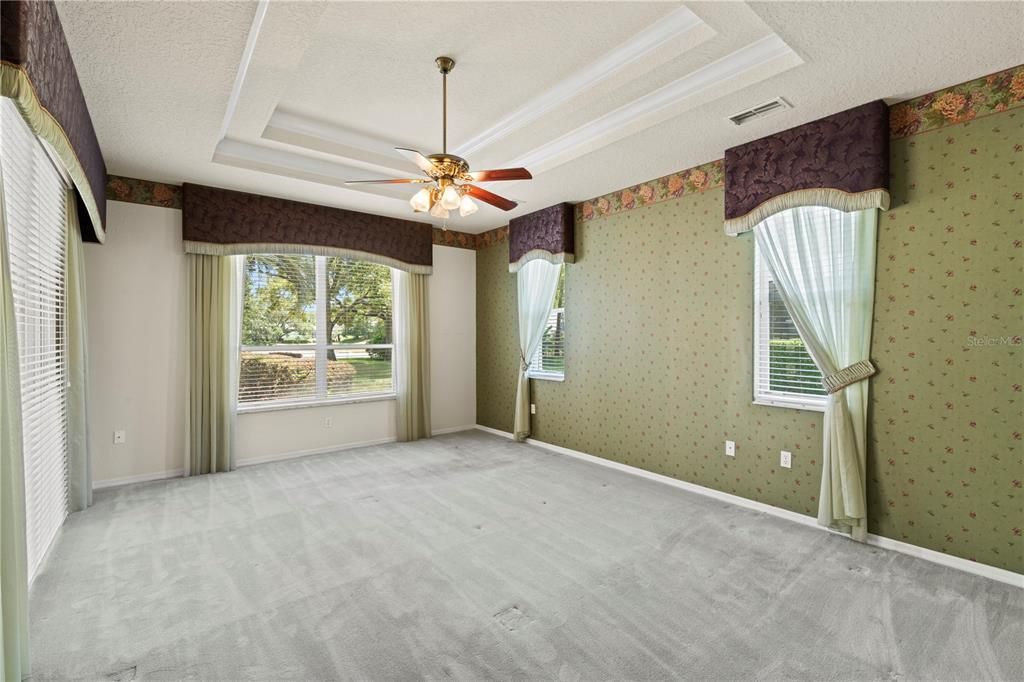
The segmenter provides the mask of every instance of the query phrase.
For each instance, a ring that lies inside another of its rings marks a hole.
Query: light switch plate
[[[530,413],[532,414],[536,414],[536,405],[532,403],[530,405]]]
[[[124,444],[126,441],[126,430],[115,430],[113,433],[113,444]]]
[[[735,442],[728,439],[725,443],[725,456],[735,457]]]
[[[785,468],[791,468],[792,462],[792,453],[788,451],[781,451],[780,460],[780,465]]]

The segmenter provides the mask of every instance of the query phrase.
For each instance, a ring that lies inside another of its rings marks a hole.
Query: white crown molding
[[[224,139],[232,122],[250,65],[269,5],[270,0],[259,0],[250,29],[226,108],[221,127],[217,139]]]
[[[347,186],[345,181],[357,178],[366,178],[367,169],[303,155],[278,148],[227,138],[220,141],[214,151],[213,161],[220,164],[264,172],[338,187],[349,191],[369,193],[391,201],[406,203],[410,194],[405,186],[373,185]]]
[[[808,527],[846,537],[846,536],[819,525],[814,517],[809,516],[746,498],[624,464],[560,446],[528,438],[525,443],[556,453],[651,480],[684,490],[784,519]],[[912,556],[937,564],[1011,585],[1024,588],[1024,575],[1011,571],[965,559],[874,534],[868,534],[866,544]],[[513,434],[478,424],[476,429],[511,440]]]
[[[301,115],[276,109],[262,134],[263,138],[343,158],[360,167],[381,173],[389,177],[417,176],[421,173],[409,162],[395,152],[396,140],[386,140]]]
[[[603,56],[567,77],[464,143],[457,148],[456,153],[464,157],[468,157],[539,118],[556,107],[570,101],[650,54],[671,40],[683,37],[700,28],[706,40],[717,33],[684,5],[676,9]]]
[[[656,124],[658,120],[650,120],[645,124],[642,119],[649,119],[669,108],[706,91],[743,75],[757,68],[782,60],[776,73],[802,63],[802,59],[776,34],[772,33],[728,55],[581,126],[518,157],[509,165],[551,168],[575,156],[573,152],[594,144],[603,138],[614,136],[618,139]]]

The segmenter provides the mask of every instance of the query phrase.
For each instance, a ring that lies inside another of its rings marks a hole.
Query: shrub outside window
[[[394,394],[392,317],[393,279],[390,267],[346,258],[287,254],[258,254],[245,257],[239,393],[239,409],[336,401]]]

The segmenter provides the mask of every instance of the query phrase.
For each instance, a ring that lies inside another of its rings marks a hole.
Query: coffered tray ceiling
[[[402,145],[433,154],[441,148],[440,93],[434,57],[445,53],[458,61],[449,83],[449,147],[478,169],[525,165],[534,173],[534,181],[501,183],[500,193],[521,203],[511,214],[486,206],[473,216],[449,220],[452,228],[475,233],[506,224],[509,218],[564,201],[575,202],[720,157],[725,148],[874,99],[900,100],[1023,62],[1024,3],[741,3],[609,2],[324,3],[264,2],[60,2],[59,10],[110,173],[167,182],[194,182],[411,219],[409,186],[341,186],[345,179],[408,176],[416,171],[391,148]],[[737,128],[726,117],[780,95],[794,107]]]

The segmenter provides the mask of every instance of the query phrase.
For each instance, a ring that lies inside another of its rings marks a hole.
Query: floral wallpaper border
[[[980,117],[1024,106],[1024,64],[927,94],[892,106],[890,110],[890,131],[892,139],[899,139],[970,121]],[[587,200],[577,205],[577,222],[583,222],[694,193],[699,193],[722,185],[723,173],[723,160],[717,160]]]
[[[106,198],[111,200],[169,208],[180,209],[182,205],[182,186],[114,175],[107,175]]]

